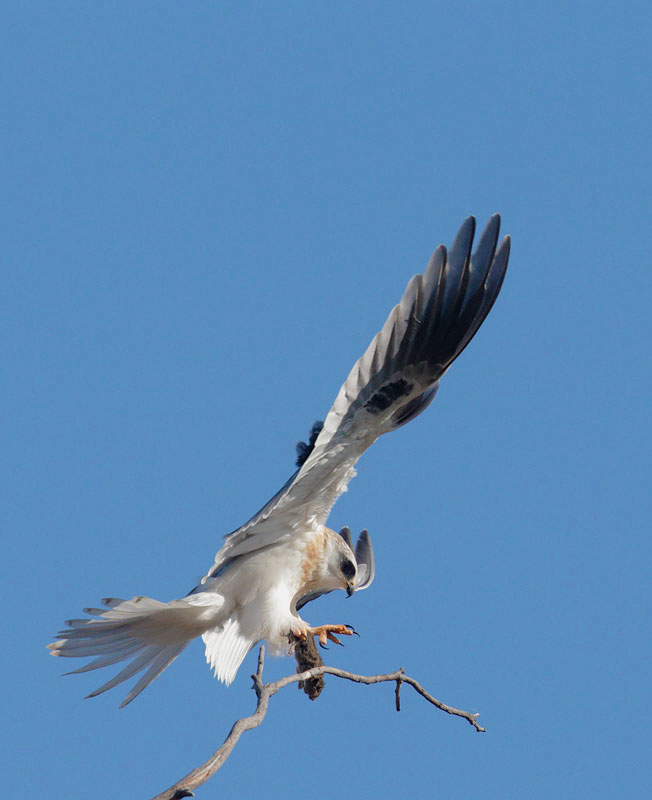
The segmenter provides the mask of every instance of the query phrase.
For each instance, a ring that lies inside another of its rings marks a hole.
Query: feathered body
[[[134,656],[134,660],[115,677],[88,696],[96,696],[146,668],[146,672],[121,704],[126,705],[176,658],[191,640],[201,635],[205,644],[206,658],[218,678],[228,685],[232,682],[243,659],[258,641],[266,640],[273,653],[280,654],[290,648],[290,637],[306,635],[310,626],[297,614],[297,606],[304,598],[338,589],[353,590],[353,582],[342,573],[342,563],[356,564],[356,557],[346,538],[322,525],[292,534],[292,548],[271,545],[263,550],[253,550],[228,563],[218,575],[206,578],[184,598],[164,603],[142,596],[127,601],[111,598],[103,600],[109,610],[85,608],[86,613],[98,616],[96,620],[68,620],[70,629],[62,633],[62,639],[48,646],[53,655],[67,657],[96,656],[95,661],[72,672],[78,673],[100,668]]]
[[[225,598],[223,613],[230,621],[231,636],[242,641],[236,648],[239,660],[226,655],[219,624],[204,634],[207,660],[214,667],[217,676],[227,684],[232,681],[242,660],[252,645],[264,639],[276,655],[288,650],[288,634],[304,634],[310,626],[297,614],[297,605],[303,597],[317,591],[321,593],[347,588],[347,582],[341,571],[341,564],[345,559],[355,563],[355,555],[341,536],[323,525],[295,534],[292,538],[293,548],[270,547],[266,550],[256,550],[242,557],[237,570],[227,569],[219,577],[207,579],[190,597],[215,593]],[[239,659],[240,649],[244,649],[246,643],[246,649]]]
[[[309,442],[297,445],[297,470],[281,489],[251,519],[227,537],[206,577],[185,598],[165,603],[144,597],[105,600],[106,609],[85,609],[94,619],[71,620],[50,648],[53,655],[65,657],[94,657],[93,661],[74,672],[84,672],[132,659],[120,673],[89,696],[94,696],[145,670],[123,702],[125,706],[171,663],[194,637],[203,636],[207,659],[220,680],[230,684],[248,651],[264,638],[275,652],[287,651],[292,636],[332,635],[324,629],[347,626],[323,626],[313,630],[299,615],[298,610],[322,594],[341,588],[351,594],[369,587],[374,579],[374,560],[368,533],[363,531],[355,547],[347,528],[338,534],[325,526],[330,510],[355,473],[356,461],[380,435],[394,430],[416,417],[432,402],[443,375],[477,332],[500,291],[509,255],[509,236],[498,246],[499,218],[496,214],[489,221],[472,256],[475,221],[471,216],[464,222],[449,251],[441,245],[434,253],[424,274],[412,277],[401,299],[345,381],[323,423],[313,425]]]

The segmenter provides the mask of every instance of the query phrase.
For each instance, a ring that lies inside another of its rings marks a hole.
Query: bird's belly
[[[288,647],[288,634],[302,624],[294,610],[294,600],[305,581],[304,569],[306,550],[315,536],[311,532],[304,536],[296,536],[282,545],[266,548],[241,558],[221,577],[219,591],[229,598],[232,614],[237,617],[242,631],[255,642],[265,638],[273,651],[281,651]]]

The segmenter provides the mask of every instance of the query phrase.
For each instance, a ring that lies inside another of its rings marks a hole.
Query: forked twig
[[[252,676],[254,690],[257,697],[257,705],[254,713],[235,722],[221,747],[203,764],[192,771],[172,786],[154,797],[153,800],[181,800],[181,798],[194,796],[192,790],[203,784],[220,769],[231,753],[243,732],[256,728],[261,724],[266,715],[270,698],[286,686],[296,683],[305,685],[314,679],[327,674],[354,682],[368,685],[387,682],[396,682],[395,696],[396,708],[400,712],[400,693],[402,684],[408,684],[422,697],[441,711],[464,719],[479,732],[486,732],[477,722],[478,715],[449,706],[431,695],[414,679],[404,673],[402,668],[391,673],[368,676],[355,674],[338,668],[321,665],[280,679],[274,682],[264,684],[262,680],[264,661],[264,646],[261,645],[258,657],[257,672]]]

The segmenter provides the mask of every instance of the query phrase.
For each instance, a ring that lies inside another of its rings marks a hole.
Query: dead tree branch
[[[416,680],[405,674],[402,668],[392,673],[367,676],[355,674],[341,669],[324,665],[316,649],[314,654],[300,650],[296,654],[299,667],[318,659],[318,665],[270,683],[263,684],[262,679],[264,663],[264,646],[260,646],[257,670],[252,676],[254,690],[257,697],[257,706],[253,714],[235,722],[221,747],[203,764],[192,771],[172,786],[154,797],[152,800],[180,800],[194,795],[192,790],[203,784],[221,768],[231,753],[243,733],[259,726],[266,715],[270,698],[290,684],[297,683],[311,699],[316,699],[323,687],[323,676],[328,675],[367,685],[388,682],[396,682],[395,695],[396,710],[400,712],[400,694],[403,683],[409,685],[422,697],[441,711],[464,719],[479,732],[486,732],[477,722],[478,715],[445,704],[428,693]]]

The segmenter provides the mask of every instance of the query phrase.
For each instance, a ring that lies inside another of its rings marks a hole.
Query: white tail
[[[145,673],[125,698],[120,707],[127,705],[163,671],[182,651],[191,640],[220,624],[220,612],[225,601],[221,595],[211,592],[201,592],[179,600],[163,603],[147,597],[134,597],[131,601],[109,598],[102,601],[109,610],[89,608],[85,612],[99,619],[78,619],[66,621],[69,628],[58,633],[58,641],[48,645],[52,655],[63,657],[96,657],[90,663],[68,674],[80,673],[111,665],[134,657],[132,661],[112,679],[91,693],[88,697],[99,695],[145,669]],[[217,658],[214,664],[232,664],[236,652],[230,644],[226,659]],[[215,666],[220,678],[227,668]],[[235,671],[244,657],[245,653],[238,660]],[[228,623],[224,630],[230,630]]]

